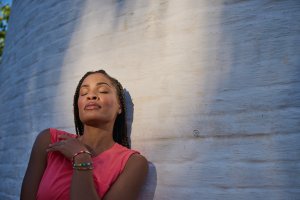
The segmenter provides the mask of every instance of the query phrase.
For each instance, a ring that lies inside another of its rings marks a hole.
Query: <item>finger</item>
[[[46,152],[50,152],[57,151],[57,149],[53,148],[48,148],[47,147]]]
[[[50,147],[46,149],[46,152],[50,152],[59,151],[63,150],[59,147],[52,147],[54,148]]]
[[[46,150],[47,152],[56,151],[58,150],[58,146],[49,146]]]
[[[59,142],[53,143],[48,145],[48,148],[46,149],[47,153],[49,151],[56,151],[60,150],[63,146],[64,144],[65,146],[66,141],[61,141]]]
[[[64,145],[66,142],[64,139],[63,141],[61,141],[49,144],[48,147],[55,147]]]

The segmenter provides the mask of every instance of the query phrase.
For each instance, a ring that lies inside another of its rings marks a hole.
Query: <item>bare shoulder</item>
[[[50,135],[50,128],[46,128],[48,129],[45,129],[39,133],[37,137],[49,137]]]
[[[48,146],[51,141],[50,129],[49,128],[42,131],[37,135],[36,140],[34,145],[36,145],[41,146],[39,145],[46,147],[44,146]]]
[[[46,149],[51,141],[50,130],[51,129],[45,129],[39,133],[33,145],[28,165],[23,181],[21,191],[21,195],[20,199],[35,199],[38,189],[39,184],[45,170],[47,161],[47,154]]]
[[[128,160],[126,164],[125,168],[132,168],[136,170],[140,170],[146,172],[148,171],[148,162],[146,158],[144,156],[137,153],[135,153],[131,155]]]
[[[46,150],[51,142],[51,140],[50,129],[46,129],[42,131],[37,135],[37,136],[33,145],[32,150],[32,157],[41,157],[39,156],[45,157],[47,153]]]
[[[142,155],[137,153],[135,153],[131,155],[129,159],[129,163],[131,160],[131,162],[139,164],[147,164],[148,162],[146,158]]]

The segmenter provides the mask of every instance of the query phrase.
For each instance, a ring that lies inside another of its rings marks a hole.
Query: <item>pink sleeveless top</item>
[[[71,161],[66,158],[58,152],[49,152],[47,159],[47,165],[40,183],[37,195],[37,200],[70,200],[70,191],[71,181],[73,170],[72,166]],[[93,174],[94,184],[98,193],[98,195],[102,198],[116,180],[123,170],[127,161],[131,155],[138,152],[127,148],[115,143],[111,148],[103,152],[97,156],[92,158],[93,164],[94,165]],[[76,135],[72,134],[62,131],[50,128],[51,139],[51,143],[54,143],[60,140],[56,137],[61,134],[67,134],[73,137],[76,137]]]

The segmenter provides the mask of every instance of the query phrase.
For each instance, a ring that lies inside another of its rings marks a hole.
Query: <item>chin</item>
[[[97,119],[93,118],[88,118],[83,120],[82,119],[82,123],[89,126],[97,127],[102,124],[106,124],[111,122],[112,121],[104,118],[95,118]]]

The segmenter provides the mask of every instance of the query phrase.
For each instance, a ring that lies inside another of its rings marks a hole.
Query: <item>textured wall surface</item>
[[[142,195],[143,199],[300,199],[300,4],[298,0],[277,1],[273,0],[145,0],[63,0],[36,1],[32,0],[14,0],[7,39],[0,71],[0,199],[19,199],[20,187],[34,139],[39,132],[48,127],[54,127],[73,132],[72,100],[77,82],[86,71],[102,68],[120,80],[129,93],[134,104],[131,138],[132,148],[137,149],[148,158],[150,165],[148,180]]]

